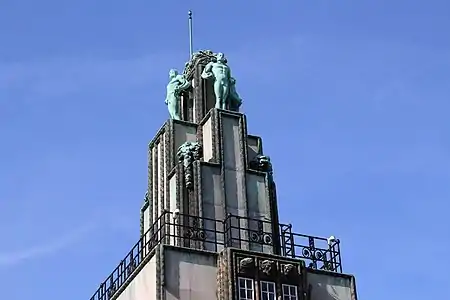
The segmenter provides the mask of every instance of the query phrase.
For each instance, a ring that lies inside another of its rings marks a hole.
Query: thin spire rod
[[[192,18],[192,11],[190,10],[188,11],[189,21],[189,47],[190,59],[192,58],[193,54],[193,35]]]

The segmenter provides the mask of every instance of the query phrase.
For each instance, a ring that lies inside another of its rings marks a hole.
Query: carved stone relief
[[[193,162],[200,159],[203,153],[201,144],[194,142],[184,142],[179,148],[177,154],[179,161],[183,163],[184,170],[185,176],[185,183],[187,189],[193,189]]]
[[[253,258],[247,257],[249,258],[243,258],[239,260],[238,268],[238,272],[240,273],[244,273],[248,272],[254,268],[255,264],[255,262]]]
[[[281,270],[283,275],[287,276],[291,276],[291,275],[295,274],[295,269],[296,269],[294,265],[292,264],[283,264]]]
[[[276,264],[274,261],[270,260],[262,260],[259,265],[259,269],[266,275],[268,276],[272,275],[275,272],[276,268]]]

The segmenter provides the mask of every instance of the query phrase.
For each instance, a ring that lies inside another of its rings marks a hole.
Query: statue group
[[[205,57],[209,61],[204,68],[201,76],[203,79],[213,81],[213,85],[215,97],[216,98],[215,107],[221,109],[226,109],[234,111],[239,111],[242,101],[235,89],[236,80],[231,75],[231,70],[223,53],[218,53],[214,55],[211,51],[201,51],[195,54],[194,55],[189,63],[191,70],[199,60],[205,61]],[[185,71],[184,74],[178,74],[177,70],[172,69],[169,73],[169,82],[167,86],[167,91],[165,103],[168,105],[169,114],[172,119],[180,120],[180,111],[181,93],[191,87],[192,71],[190,76],[186,74],[192,70]]]

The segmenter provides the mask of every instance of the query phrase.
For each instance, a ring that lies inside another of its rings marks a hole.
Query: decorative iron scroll
[[[342,266],[340,252],[340,241],[336,239],[331,240],[323,238],[304,235],[291,232],[292,225],[280,224],[280,233],[282,248],[282,254],[289,257],[305,259],[308,263],[309,268],[326,270],[336,272],[342,272]]]
[[[200,219],[199,217],[192,217],[192,223],[187,229],[186,233],[186,237],[192,240],[205,240],[207,236],[205,231],[204,230],[200,228],[200,223],[199,225]]]

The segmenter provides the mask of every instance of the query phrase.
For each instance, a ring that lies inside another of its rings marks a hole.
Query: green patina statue
[[[236,81],[231,75],[231,70],[223,53],[218,53],[213,61],[209,62],[205,67],[201,75],[205,79],[214,79],[214,91],[216,98],[216,102],[215,107],[222,109],[228,109],[234,111],[238,111],[242,101],[236,91],[235,85]]]
[[[170,80],[167,86],[167,92],[165,102],[168,106],[168,110],[171,118],[176,120],[180,120],[180,104],[181,92],[185,90],[191,86],[190,81],[186,80],[185,75],[179,75],[177,70],[171,69],[169,72],[169,76]]]

